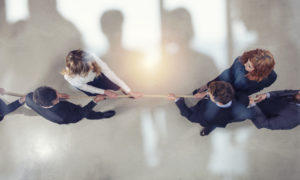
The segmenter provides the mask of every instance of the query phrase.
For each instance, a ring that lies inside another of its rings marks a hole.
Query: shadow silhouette
[[[184,8],[179,8],[169,11],[162,9],[162,54],[163,60],[167,62],[170,73],[168,82],[172,82],[171,86],[172,88],[182,92],[190,92],[193,88],[197,88],[202,84],[210,80],[218,73],[217,68],[212,58],[204,54],[200,53],[195,50],[191,48],[191,42],[194,36],[194,33],[192,21],[190,13]]]
[[[123,28],[124,16],[121,11],[116,9],[112,9],[104,12],[100,19],[100,23],[101,29],[108,41],[109,47],[107,51],[101,58],[111,69],[121,79],[134,91],[146,92],[151,92],[151,90],[149,91],[149,84],[145,83],[145,79],[143,79],[143,74],[141,66],[144,57],[143,53],[125,48],[122,43],[123,33]],[[111,101],[102,103],[100,107],[109,107],[112,105],[115,110],[120,114],[126,113],[130,108],[139,106],[143,104],[141,101],[129,100],[125,100]],[[127,102],[130,101],[130,103]]]
[[[0,0],[0,58],[2,63],[5,58],[4,53],[5,53],[6,37],[6,36],[9,31],[9,26],[7,22],[6,21],[6,5],[5,0]],[[2,73],[6,71],[6,67],[2,66],[0,66],[0,70],[1,74],[0,78],[0,82],[4,82],[3,81]]]
[[[258,36],[258,41],[248,47],[249,49],[258,48],[262,48],[270,50],[273,54],[276,62],[275,69],[278,75],[277,80],[267,91],[285,89],[298,89],[300,85],[298,78],[299,76],[299,46],[297,43],[297,39],[292,38],[294,35],[291,29],[298,29],[297,18],[291,9],[294,6],[299,7],[299,2],[293,0],[281,1],[280,0],[264,1],[255,0],[249,1],[244,1],[232,0],[234,11],[237,11],[236,16],[243,21],[248,31],[255,31]],[[298,156],[296,152],[291,151],[297,143],[297,138],[291,138],[298,136],[297,132],[297,128],[287,131],[273,131],[265,129],[256,129],[255,127],[254,133],[248,141],[249,168],[248,172],[250,180],[254,178],[271,179],[293,178],[298,176],[297,170],[299,166],[298,159],[296,158],[288,158]],[[284,166],[294,168],[281,168],[281,166],[277,166],[277,164],[285,164]],[[288,156],[284,155],[288,151]],[[281,176],[284,172],[286,176]],[[274,153],[276,150],[276,156]]]
[[[82,47],[81,35],[75,26],[61,16],[56,9],[56,0],[43,1],[35,0],[28,0],[29,6],[30,18],[26,20],[18,22],[10,26],[10,35],[6,37],[3,57],[6,61],[3,66],[5,66],[5,71],[1,71],[2,78],[10,79],[10,82],[5,85],[5,88],[14,91],[22,88],[23,93],[34,90],[37,86],[46,85],[56,87],[60,89],[68,90],[68,86],[60,72],[66,62],[64,60],[66,55],[70,50]]]
[[[183,8],[177,8],[168,12],[162,7],[161,11],[162,17],[162,58],[167,65],[169,73],[168,74],[168,85],[170,91],[175,91],[175,93],[190,94],[193,88],[198,88],[199,86],[213,78],[218,72],[217,68],[212,58],[191,48],[191,42],[194,36],[193,26],[191,16],[187,9]],[[202,154],[198,169],[206,169],[209,162],[209,156],[212,149],[210,145],[210,138],[206,138],[200,137],[200,130],[203,128],[198,124],[189,122],[189,121],[180,115],[175,104],[170,104],[164,107],[166,111],[166,119],[178,122],[176,124],[170,123],[168,125],[170,129],[178,128],[177,132],[178,132],[179,139],[197,139],[201,140],[201,146],[205,146],[205,150],[201,149],[197,150]],[[195,104],[197,100],[186,99],[186,103],[190,106]],[[176,127],[176,125],[180,125],[183,127]]]
[[[138,89],[138,91],[144,90],[140,80],[138,81],[140,72],[142,74],[141,67],[141,63],[143,59],[143,54],[140,52],[127,49],[122,45],[123,31],[123,27],[124,17],[121,11],[117,10],[108,10],[101,16],[100,21],[101,28],[103,33],[107,39],[109,44],[109,48],[107,52],[101,57],[117,75],[129,85],[133,89]]]
[[[6,5],[5,0],[0,0],[0,32],[1,34],[7,25],[6,18],[6,7],[5,9]]]
[[[274,55],[276,63],[275,68],[278,75],[277,82],[270,88],[275,89],[281,89],[286,87],[291,88],[298,88],[300,85],[300,81],[291,81],[290,78],[299,76],[299,71],[300,61],[298,60],[299,54],[297,43],[292,37],[293,35],[289,29],[294,28],[295,23],[299,22],[294,18],[293,13],[289,7],[294,6],[292,5],[298,2],[294,1],[285,1],[275,0],[271,3],[268,1],[261,1],[257,0],[244,2],[233,0],[233,7],[235,7],[239,18],[243,21],[248,30],[257,32],[258,36],[258,41],[254,44],[250,45],[249,49],[254,48],[262,48],[270,50]],[[253,13],[253,9],[255,9],[255,13]]]

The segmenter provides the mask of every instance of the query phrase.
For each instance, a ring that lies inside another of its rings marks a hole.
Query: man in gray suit
[[[257,95],[258,100],[252,105],[257,115],[252,120],[256,127],[260,129],[261,128],[265,128],[273,130],[286,130],[294,128],[300,124],[300,90],[281,90],[279,91],[274,91],[262,94]]]

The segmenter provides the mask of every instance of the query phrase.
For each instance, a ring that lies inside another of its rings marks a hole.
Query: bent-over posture
[[[170,94],[169,97],[170,100],[175,100],[176,104],[180,111],[181,115],[185,117],[190,121],[199,124],[204,127],[199,135],[203,136],[207,135],[217,127],[221,127],[225,128],[228,123],[235,122],[239,122],[252,117],[253,115],[252,110],[247,108],[249,101],[244,103],[239,102],[234,99],[234,91],[232,87],[229,83],[222,81],[214,81],[209,84],[208,88],[208,92],[200,92],[201,97],[197,96],[202,99],[193,107],[187,107],[184,101],[184,98],[177,98],[174,94]],[[245,97],[241,99],[246,99]]]
[[[263,94],[257,95],[258,99],[256,106],[252,107],[255,111],[256,114],[252,121],[258,129],[265,128],[273,130],[286,130],[294,128],[300,124],[300,90],[281,90],[279,91],[273,91]]]
[[[68,99],[69,96],[67,94],[63,94],[58,92],[54,89],[50,87],[44,87],[40,87],[36,89],[33,93],[29,93],[26,97],[26,104],[32,109],[45,118],[55,123],[60,124],[64,124],[75,123],[79,121],[84,118],[90,119],[91,120],[95,120],[105,118],[109,118],[115,115],[115,111],[97,112],[92,110],[96,105],[100,101],[104,100],[104,96],[100,95],[96,96],[93,100],[83,107],[79,105],[74,104],[63,99]]]

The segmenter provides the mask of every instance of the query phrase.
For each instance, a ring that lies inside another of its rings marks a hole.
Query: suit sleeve
[[[251,89],[248,92],[247,90],[247,94],[251,95],[252,94],[256,93],[270,86],[275,82],[277,78],[277,74],[273,71],[272,72],[268,77],[265,81],[264,79],[264,83],[261,84],[255,88]]]
[[[245,93],[241,91],[236,91],[235,96],[236,100],[240,103],[247,107],[248,106],[250,102],[249,101],[249,96]]]
[[[265,84],[264,88],[271,86],[276,80],[277,79],[277,75],[275,71],[272,71],[268,78],[267,82]]]
[[[233,118],[230,122],[239,122],[243,121],[247,119],[253,119],[253,118],[255,115],[255,111],[253,109],[249,108],[246,108],[248,107],[240,103],[237,103],[234,108],[233,112],[234,116],[234,120]]]
[[[176,104],[180,111],[181,115],[185,117],[190,120],[191,119],[190,117],[192,114],[192,110],[188,107],[186,105],[184,101],[184,98],[180,98],[176,103]]]
[[[7,105],[1,100],[0,101],[0,112],[2,116],[4,116],[9,113],[14,111],[18,108],[24,104],[22,104],[18,101],[20,100],[17,100]]]
[[[278,91],[273,91],[269,92],[270,96],[270,98],[277,98],[282,96],[293,95],[297,94],[299,90],[282,90]]]
[[[120,87],[127,93],[129,93],[131,90],[126,83],[122,80],[110,69],[108,65],[95,55],[93,53],[93,56],[95,60],[97,63],[101,68],[102,73],[106,75],[111,81]]]
[[[268,118],[262,125],[263,129],[264,128],[275,130],[288,130],[293,128],[299,125],[299,123],[295,121],[291,121],[288,119],[286,119],[280,116],[275,116],[277,117]]]
[[[231,84],[235,83],[232,81],[234,81],[233,78],[233,73],[235,66],[236,62],[237,64],[238,58],[237,58],[231,66],[231,67],[225,70],[218,76],[214,79],[208,82],[207,85],[208,86],[211,82],[216,81],[225,81]]]
[[[281,116],[277,116],[269,118],[266,117],[260,109],[261,108],[255,107],[256,116],[254,117],[252,121],[258,129],[263,128],[274,130],[286,130],[291,129],[299,125],[299,123],[288,118],[285,118]]]
[[[89,103],[80,109],[80,113],[83,118],[87,116],[92,110],[96,105],[97,104],[93,101],[90,101]]]
[[[207,85],[208,86],[211,82],[216,81],[225,81],[232,84],[231,72],[231,68],[224,70],[221,74],[214,79],[208,82]]]
[[[73,86],[84,91],[96,94],[104,94],[104,91],[106,90],[99,88],[95,87],[87,84],[87,83],[79,81],[78,79],[69,77],[70,76],[64,75],[64,78]]]
[[[68,104],[67,105],[63,105],[67,107],[66,109],[64,108],[61,110],[64,111],[59,114],[63,114],[68,121],[69,122],[76,122],[86,117],[92,110],[96,105],[96,103],[92,101],[91,100],[88,104],[83,107],[74,104],[69,102],[64,102]]]
[[[249,109],[252,109],[255,113],[255,115],[251,120],[253,123],[258,129],[263,128],[263,125],[267,118],[262,112],[259,107],[255,106]]]

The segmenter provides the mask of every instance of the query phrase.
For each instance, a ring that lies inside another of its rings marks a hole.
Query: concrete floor
[[[209,137],[199,137],[200,125],[191,123],[181,117],[174,103],[163,99],[120,99],[100,102],[94,110],[116,109],[117,115],[110,119],[95,121],[83,120],[76,124],[64,125],[57,125],[46,120],[24,107],[6,117],[0,124],[0,180],[154,180],[195,179],[225,180],[234,179],[251,180],[255,179],[298,180],[300,176],[300,135],[299,128],[287,131],[257,130],[249,120],[241,123],[231,124],[225,129],[217,129]],[[55,9],[55,3],[30,0],[29,5],[31,15],[29,19],[12,24],[5,23],[4,0],[0,0],[0,87],[19,93],[29,92],[42,85],[49,85],[63,92],[75,95],[82,94],[70,86],[59,73],[64,66],[64,58],[69,50],[80,48],[84,49],[81,35],[74,25],[59,15]],[[144,69],[140,63],[144,53],[126,49],[121,46],[122,26],[122,19],[119,14],[113,11],[102,22],[102,30],[110,44],[110,49],[102,57],[117,74],[135,90],[147,93],[167,93],[171,91],[180,94],[189,94],[195,88],[216,76],[219,72],[212,58],[189,48],[190,41],[193,36],[191,16],[187,9],[180,8],[172,11],[162,9],[162,59],[154,69]],[[275,56],[278,79],[268,90],[283,89],[295,89],[300,87],[299,74],[299,52],[300,42],[299,35],[300,25],[298,21],[300,4],[297,0],[244,0],[228,0],[227,14],[230,18],[228,32],[228,57],[224,58],[229,63],[244,51],[256,47],[269,49]],[[242,48],[235,42],[237,38],[235,32],[236,22],[242,22],[247,32],[256,34],[256,40]],[[85,105],[88,101],[77,101],[72,102]],[[0,97],[9,102],[16,98]],[[196,101],[188,100],[188,104],[192,105]]]

